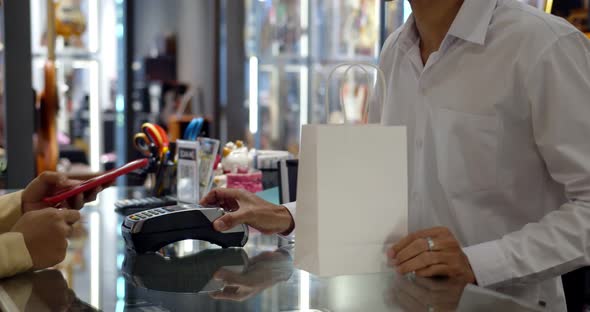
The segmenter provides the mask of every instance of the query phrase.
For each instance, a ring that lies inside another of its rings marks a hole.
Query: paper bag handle
[[[329,107],[331,96],[330,98],[329,86],[335,73],[341,68],[347,67],[340,80],[340,84],[338,89],[340,104],[344,117],[344,124],[348,123],[345,106],[343,100],[342,90],[343,84],[343,79],[346,78],[349,71],[354,68],[360,68],[365,73],[367,80],[367,85],[370,85],[370,76],[366,66],[376,70],[378,77],[377,83],[380,83],[382,88],[382,101],[386,100],[387,91],[385,75],[381,69],[377,65],[363,62],[347,62],[336,65],[329,74],[327,81],[328,90],[325,99],[326,122],[328,122],[330,113],[330,107]],[[368,102],[364,109],[363,116],[368,116],[370,104],[372,99],[371,96],[372,92],[371,91],[375,86],[368,89]]]

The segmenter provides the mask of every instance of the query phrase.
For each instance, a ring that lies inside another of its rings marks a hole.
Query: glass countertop
[[[495,311],[539,311],[539,307],[528,306],[507,296],[472,285],[450,280],[411,278],[400,276],[393,272],[377,274],[320,278],[294,268],[292,256],[294,245],[279,237],[251,233],[249,241],[244,248],[222,249],[203,241],[184,241],[169,245],[157,253],[139,255],[127,251],[120,229],[124,217],[114,212],[114,203],[119,199],[144,197],[143,189],[111,188],[104,191],[97,201],[84,207],[82,221],[76,226],[65,261],[53,269],[24,274],[8,279],[0,280],[0,310],[15,311],[266,311]]]

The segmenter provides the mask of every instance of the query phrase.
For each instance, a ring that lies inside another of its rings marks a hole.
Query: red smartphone
[[[81,193],[115,181],[118,177],[129,173],[135,170],[143,168],[149,165],[149,161],[147,158],[133,161],[117,169],[111,170],[102,175],[85,181],[79,185],[62,191],[50,197],[43,198],[43,201],[48,204],[54,205]]]

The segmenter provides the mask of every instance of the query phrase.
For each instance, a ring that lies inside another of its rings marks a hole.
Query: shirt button
[[[423,141],[419,139],[420,140],[416,140],[416,146],[418,149],[422,149],[423,145]]]

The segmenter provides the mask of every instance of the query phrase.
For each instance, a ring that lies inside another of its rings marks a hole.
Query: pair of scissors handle
[[[169,140],[167,135],[164,129],[160,126],[156,124],[148,123],[144,123],[141,127],[142,131],[149,139],[152,142],[158,146],[161,154],[163,154],[167,152],[169,148]]]
[[[149,137],[144,133],[137,133],[134,137],[134,145],[137,150],[141,152],[144,156],[148,157],[152,156],[152,147],[155,146],[155,145]]]

